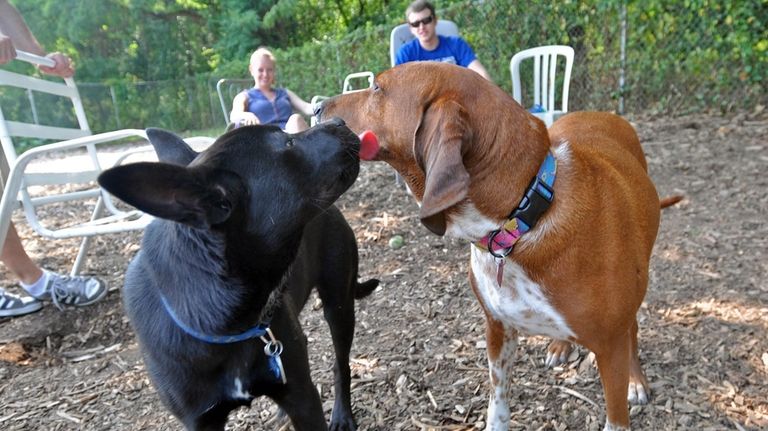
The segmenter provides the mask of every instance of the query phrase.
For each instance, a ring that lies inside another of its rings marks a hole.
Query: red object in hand
[[[366,130],[359,135],[361,143],[359,154],[359,158],[363,160],[373,160],[376,156],[379,150],[379,144],[378,139],[374,133],[370,130]]]

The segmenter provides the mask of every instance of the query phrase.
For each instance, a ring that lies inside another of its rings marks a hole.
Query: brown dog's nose
[[[314,107],[314,115],[317,119],[318,121],[322,121],[322,116],[324,101],[323,102],[317,103]]]

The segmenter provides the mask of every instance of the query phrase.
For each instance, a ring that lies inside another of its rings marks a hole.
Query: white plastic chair
[[[396,60],[396,55],[401,46],[415,38],[415,36],[411,33],[409,23],[405,23],[395,27],[391,32],[390,37],[390,52],[391,64],[394,68]],[[436,27],[436,34],[444,36],[459,36],[458,26],[453,21],[438,19]]]
[[[4,244],[12,213],[18,206],[20,200],[28,223],[39,234],[52,239],[84,237],[71,272],[72,276],[79,273],[87,252],[90,236],[142,229],[153,219],[149,215],[117,204],[96,184],[96,178],[102,170],[134,158],[138,160],[156,159],[151,145],[128,149],[100,145],[130,138],[147,142],[144,130],[127,129],[92,135],[78,90],[73,79],[69,78],[60,83],[0,69],[0,88],[11,87],[25,90],[30,100],[38,93],[71,100],[78,127],[61,127],[38,124],[37,115],[32,123],[6,120],[0,99],[0,142],[10,168],[0,203],[0,248]],[[67,218],[87,212],[82,209],[78,211],[57,212],[52,221],[40,215],[38,209],[50,205],[72,204],[79,201],[83,207],[93,210],[76,221],[60,220],[63,212]],[[14,137],[66,140],[33,148],[17,156],[13,141]],[[50,59],[17,51],[17,59],[30,63],[51,66],[55,65]],[[201,137],[188,139],[196,146],[211,144],[212,138]]]
[[[342,90],[342,94],[350,93],[363,90],[372,86],[374,79],[374,74],[369,71],[360,72],[352,73],[346,76],[343,83]],[[353,85],[354,82],[358,82],[364,79],[367,85],[363,87]]]
[[[572,47],[561,45],[538,46],[517,53],[511,58],[510,66],[513,88],[513,98],[522,105],[523,96],[521,86],[520,65],[524,60],[533,59],[533,105],[543,108],[544,112],[531,112],[543,120],[548,128],[557,118],[568,112],[569,83],[574,59],[574,51]],[[558,59],[559,55],[565,59],[565,63],[560,96],[561,104],[559,110],[556,106]]]
[[[229,124],[230,120],[230,110],[232,105],[232,101],[237,94],[246,89],[250,88],[253,84],[253,79],[225,79],[227,78],[218,80],[216,88],[221,107],[225,120],[225,124]]]
[[[374,74],[368,70],[363,72],[359,72],[348,74],[343,81],[342,90],[342,94],[350,93],[365,90],[373,85],[374,78]],[[328,96],[317,95],[312,97],[310,102],[314,111],[316,106],[324,100],[328,98]],[[317,118],[313,115],[310,120],[310,125],[313,126],[317,124]],[[352,85],[364,79],[367,85],[363,87],[356,85]]]

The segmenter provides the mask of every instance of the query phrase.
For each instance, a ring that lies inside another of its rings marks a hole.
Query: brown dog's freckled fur
[[[404,176],[413,194],[422,201],[425,181],[410,182],[409,178],[424,178],[424,172],[418,168],[415,151],[415,141],[422,118],[429,110],[414,109],[412,105],[430,107],[440,101],[460,101],[468,118],[463,122],[467,139],[464,145],[474,150],[463,149],[464,163],[473,181],[467,194],[481,212],[502,220],[514,206],[530,180],[535,175],[539,162],[544,158],[547,148],[537,145],[548,136],[544,123],[529,114],[508,94],[478,76],[464,75],[460,87],[443,93],[437,91],[430,85],[423,85],[421,77],[428,75],[436,81],[449,82],[458,66],[439,64],[423,64],[419,67],[397,67],[377,76],[376,81],[381,90],[370,89],[344,95],[345,104],[338,104],[336,98],[324,102],[324,110],[344,119],[349,127],[357,133],[369,128],[378,136],[382,151],[377,160],[385,161],[398,171],[405,172]],[[500,117],[493,122],[508,124],[531,120],[536,127],[526,128],[519,133],[500,136],[502,130],[498,127],[466,128],[472,125],[488,122],[487,112],[497,112]],[[491,173],[506,166],[524,165],[525,169],[521,176],[496,176]],[[500,155],[488,146],[499,140],[509,141],[508,151]],[[401,112],[419,112],[414,116],[403,116]],[[396,128],[385,127],[390,124],[396,124]],[[406,86],[402,82],[414,83]]]
[[[660,201],[647,172],[647,165],[635,130],[623,119],[610,113],[590,112],[571,113],[557,120],[549,130],[499,88],[464,68],[432,62],[408,63],[383,72],[375,79],[381,90],[367,90],[330,99],[324,105],[329,114],[341,116],[356,133],[368,128],[379,136],[382,149],[379,158],[403,173],[413,193],[422,201],[422,224],[441,235],[440,222],[462,224],[449,232],[471,232],[477,225],[487,233],[489,225],[500,226],[516,206],[549,150],[557,158],[557,178],[554,184],[555,199],[533,230],[523,235],[508,258],[521,272],[520,278],[505,276],[500,287],[495,284],[496,272],[490,256],[472,252],[470,283],[485,312],[488,361],[495,367],[506,366],[512,360],[505,357],[512,324],[537,329],[551,321],[557,337],[579,343],[596,353],[605,394],[608,423],[628,428],[627,381],[648,387],[637,358],[636,314],[647,289],[649,261],[659,224]],[[551,308],[552,314],[539,316],[515,295]],[[465,211],[468,202],[475,207],[477,215]],[[507,426],[504,421],[488,425],[495,429]],[[539,321],[520,322],[535,316]],[[461,157],[457,164],[457,147]]]

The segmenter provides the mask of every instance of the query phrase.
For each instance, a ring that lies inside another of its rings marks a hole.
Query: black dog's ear
[[[157,128],[147,128],[146,133],[149,140],[153,146],[158,157],[159,161],[183,166],[187,166],[190,163],[197,157],[198,153],[193,150],[182,138],[168,131]]]
[[[99,184],[110,193],[131,205],[154,216],[171,220],[198,228],[206,228],[226,221],[232,213],[235,204],[244,188],[240,179],[236,174],[227,171],[194,169],[163,163],[141,162],[114,167],[103,172],[98,179]]]

